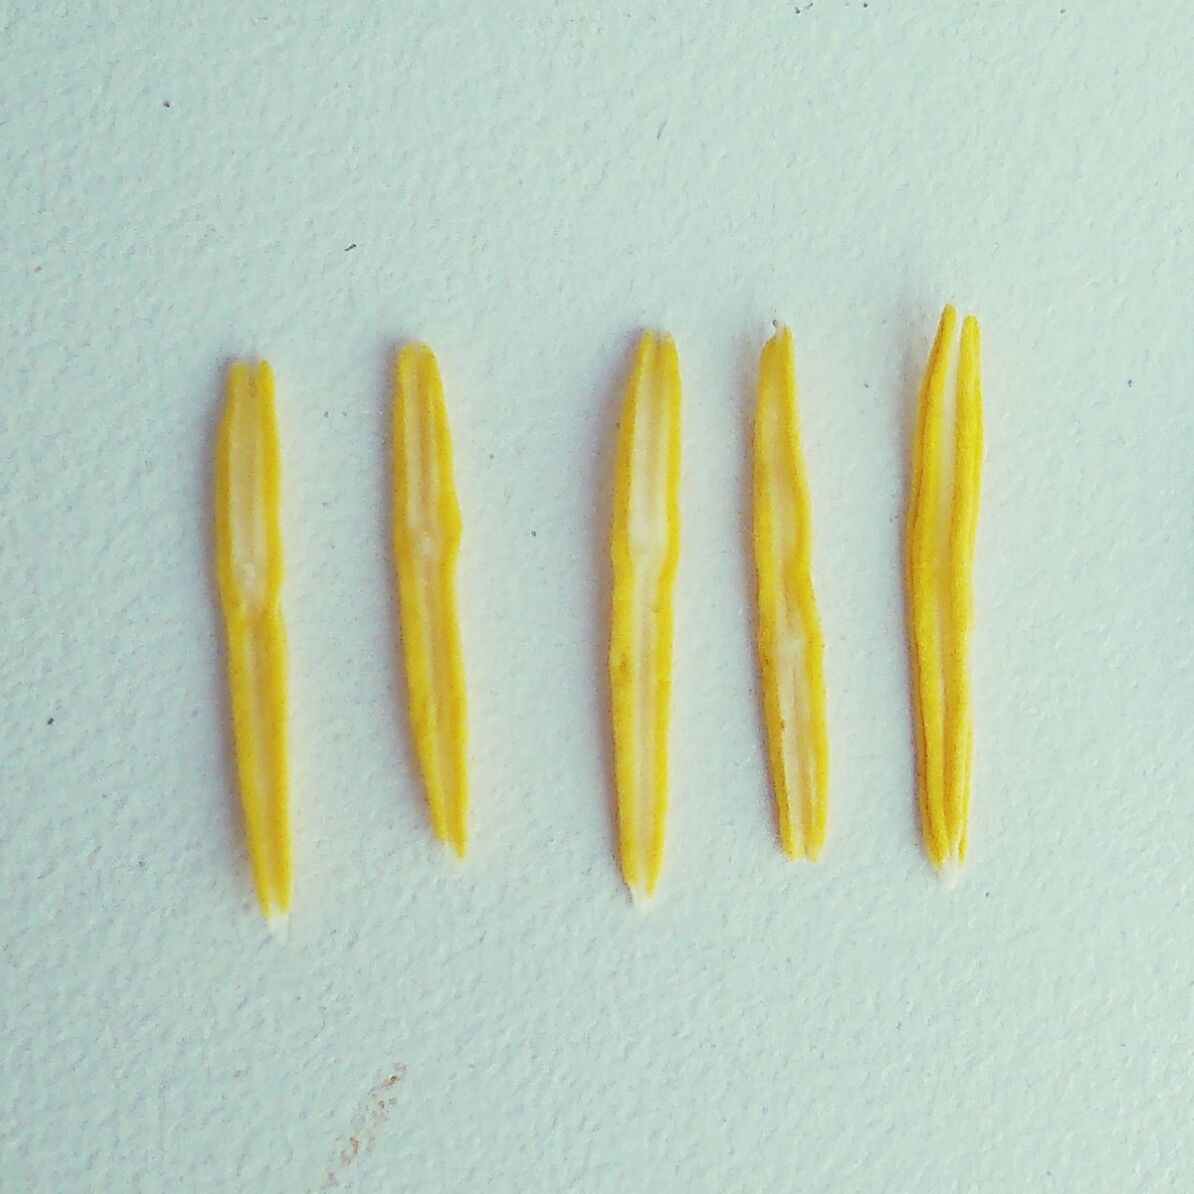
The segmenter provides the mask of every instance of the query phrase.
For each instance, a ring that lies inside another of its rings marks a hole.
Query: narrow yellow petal
[[[917,751],[918,799],[927,854],[937,868],[963,861],[966,849],[972,740],[968,654],[972,612],[971,577],[981,467],[982,431],[979,326],[970,315],[963,322],[957,373],[952,444],[944,443],[945,396],[956,328],[956,313],[949,305],[943,312],[921,389],[913,445],[912,488],[907,531],[906,566]]]
[[[780,842],[788,856],[815,859],[823,845],[827,818],[828,760],[822,637],[811,575],[811,512],[799,435],[793,347],[790,330],[782,328],[764,345],[760,359],[754,433],[753,499],[754,511],[753,535],[758,597],[757,637],[765,728]]]
[[[613,578],[611,636],[609,660],[621,866],[626,883],[635,896],[652,896],[662,868],[667,805],[667,760],[673,626],[672,597],[679,545],[680,379],[678,356],[671,336],[644,333],[639,342],[633,371],[625,396],[616,455],[611,552]]]
[[[954,448],[954,483],[946,565],[945,618],[947,633],[944,649],[946,668],[944,680],[946,703],[944,776],[946,825],[951,845],[960,862],[964,855],[969,802],[972,739],[969,664],[969,640],[973,620],[972,569],[980,489],[982,444],[980,337],[977,321],[970,315],[963,322],[958,372]]]
[[[402,348],[395,363],[393,413],[393,540],[412,735],[425,786],[433,832],[462,858],[467,848],[466,698],[455,589],[455,575],[461,531],[460,512],[454,484],[451,443],[440,373],[431,349],[414,343]]]
[[[217,447],[215,527],[218,583],[227,632],[230,691],[237,770],[253,875],[260,904],[267,917],[289,912],[291,883],[286,721],[286,654],[280,603],[282,553],[279,519],[279,455],[272,372],[265,361],[253,369],[246,361],[230,365]]]
[[[938,525],[940,516],[941,432],[945,384],[951,359],[956,313],[951,305],[943,311],[920,392],[913,444],[913,475],[908,524],[906,559],[918,753],[918,789],[926,846],[932,860],[939,866],[946,855],[942,789],[943,697],[941,688],[940,617],[938,598]]]

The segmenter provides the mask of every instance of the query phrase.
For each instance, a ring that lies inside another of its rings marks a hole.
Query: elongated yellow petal
[[[395,364],[393,414],[393,539],[412,734],[426,790],[433,831],[462,858],[467,848],[466,694],[457,613],[455,574],[461,531],[460,512],[454,484],[451,443],[441,380],[435,356],[427,346],[413,343],[401,349]]]
[[[232,364],[227,375],[226,401],[219,431],[216,466],[216,535],[218,583],[226,626],[235,753],[251,863],[259,902],[267,917],[286,915],[291,900],[291,857],[289,828],[286,717],[286,665],[284,631],[279,602],[282,573],[282,553],[279,523],[279,456],[272,371],[264,360],[255,368],[240,360]]]
[[[971,574],[977,517],[982,445],[979,327],[972,315],[963,322],[950,445],[945,444],[946,394],[956,328],[956,312],[949,305],[944,309],[921,388],[913,444],[912,484],[906,543],[906,575],[914,694],[919,804],[927,854],[938,868],[962,863],[966,851],[972,741],[968,652],[972,615]]]
[[[943,812],[943,696],[941,685],[940,611],[938,598],[941,438],[943,397],[951,354],[956,315],[951,305],[943,311],[920,392],[913,444],[913,474],[907,536],[906,560],[918,754],[918,794],[927,851],[935,865],[940,866],[947,852]]]
[[[948,574],[946,591],[948,636],[946,643],[945,821],[951,842],[955,842],[958,862],[964,861],[967,843],[972,735],[969,665],[969,640],[973,620],[972,571],[981,478],[982,432],[980,333],[977,321],[970,315],[963,321],[958,371],[954,455],[954,481],[947,564]]]
[[[754,549],[758,589],[758,643],[765,725],[780,841],[788,856],[815,859],[824,843],[827,812],[828,760],[822,639],[811,575],[811,516],[798,427],[793,345],[790,330],[782,328],[765,344],[760,359],[754,435]]]
[[[678,356],[671,336],[646,333],[641,337],[623,407],[616,457],[611,555],[613,568],[612,621],[609,661],[621,864],[625,881],[635,896],[652,896],[662,865],[667,804],[667,757],[673,625],[672,595],[679,548],[680,380]]]

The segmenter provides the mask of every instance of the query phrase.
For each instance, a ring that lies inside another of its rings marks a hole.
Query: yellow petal
[[[279,521],[279,456],[272,371],[265,361],[255,367],[238,360],[229,369],[216,459],[216,536],[218,581],[227,634],[230,688],[236,761],[251,862],[259,901],[267,917],[286,915],[290,907],[291,883],[286,720],[286,665],[284,631],[279,602],[282,573],[282,554]]]
[[[968,650],[972,616],[971,577],[978,504],[982,443],[979,327],[972,315],[963,322],[950,445],[944,443],[946,388],[952,357],[957,315],[949,305],[943,313],[920,392],[913,446],[912,486],[907,528],[906,563],[916,731],[918,799],[927,854],[938,868],[963,862],[966,851],[972,744]]]
[[[764,716],[781,846],[792,857],[816,858],[824,842],[827,812],[828,760],[822,637],[811,576],[811,514],[798,428],[793,346],[790,330],[782,328],[765,344],[760,359],[754,435],[754,550],[758,590],[758,644]]]
[[[461,531],[460,511],[454,484],[451,443],[441,380],[435,356],[426,345],[412,344],[403,348],[395,362],[393,414],[393,539],[412,734],[426,790],[433,831],[462,858],[467,848],[466,694],[457,613],[455,575]]]
[[[611,553],[613,569],[612,619],[609,661],[621,864],[626,883],[636,896],[652,896],[662,865],[667,804],[667,757],[673,625],[672,596],[679,547],[680,377],[677,351],[670,336],[646,333],[641,337],[623,407],[616,458]]]

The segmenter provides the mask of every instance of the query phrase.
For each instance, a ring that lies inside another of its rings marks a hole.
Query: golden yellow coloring
[[[667,805],[667,758],[673,626],[672,597],[679,547],[680,379],[678,356],[670,335],[642,334],[623,406],[616,454],[611,545],[612,571],[612,616],[609,660],[620,854],[623,877],[634,896],[649,897],[654,893],[662,865]]]
[[[972,745],[969,644],[972,621],[972,568],[979,496],[982,449],[982,412],[979,325],[972,315],[963,320],[956,384],[951,451],[945,456],[946,392],[957,322],[955,310],[948,305],[943,312],[921,387],[913,442],[912,479],[905,558],[914,693],[919,805],[927,854],[938,869],[963,863],[966,855]]]
[[[452,449],[441,380],[434,353],[426,345],[412,344],[401,349],[395,364],[393,407],[393,539],[412,734],[426,790],[432,827],[437,837],[463,858],[467,848],[466,695],[457,612],[455,577],[462,523],[453,478]]]
[[[792,336],[788,328],[781,328],[765,345],[760,356],[754,435],[754,547],[758,600],[757,640],[769,761],[781,845],[789,857],[815,860],[824,843],[827,812],[828,760],[822,637],[811,576],[811,516],[799,434]]]
[[[219,430],[216,465],[216,550],[218,585],[227,630],[229,675],[236,761],[251,863],[258,899],[267,919],[286,916],[291,898],[291,858],[288,803],[285,640],[279,602],[282,573],[282,554],[279,521],[279,456],[272,373],[268,364],[239,361],[229,366],[225,405]]]

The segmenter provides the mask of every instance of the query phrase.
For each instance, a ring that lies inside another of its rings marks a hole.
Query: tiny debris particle
[[[348,252],[354,250],[357,246],[356,242],[355,242],[346,247],[347,248],[343,251]]]
[[[47,719],[46,726],[52,726],[55,720],[53,716],[52,716]]]
[[[170,100],[163,100],[163,107],[169,109],[170,109],[172,105]]]

